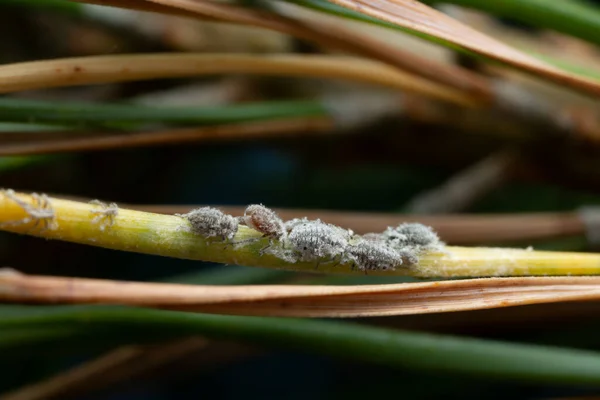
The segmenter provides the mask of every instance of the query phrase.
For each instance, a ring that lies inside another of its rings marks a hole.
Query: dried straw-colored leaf
[[[158,4],[143,0],[69,0],[78,3],[92,4],[96,5],[121,8],[162,14],[167,15],[175,15],[189,17],[197,17],[194,13],[182,9],[178,9]],[[206,20],[216,20],[213,18],[205,17]]]
[[[329,47],[372,58],[439,83],[461,90],[482,100],[491,100],[491,87],[485,78],[460,67],[437,63],[389,45],[380,41],[344,28],[315,22],[301,21],[269,12],[209,1],[195,0],[71,0],[77,2],[106,5],[125,8],[188,16],[210,20],[236,23],[260,27],[284,33]]]
[[[332,0],[332,2],[355,11],[389,22],[405,28],[438,38],[476,53],[515,67],[527,72],[594,95],[600,95],[600,82],[582,77],[556,68],[475,30],[448,16],[417,1],[407,0]]]
[[[240,315],[302,317],[365,317],[450,312],[524,305],[573,301],[600,301],[600,277],[588,277],[496,278],[450,281],[381,285],[338,286],[266,285],[244,286],[209,286],[115,281],[90,279],[31,276],[15,273],[0,274],[0,301],[14,303],[71,304],[114,304],[208,313]]]
[[[344,79],[385,86],[410,92],[414,92],[462,105],[473,106],[479,105],[473,98],[458,91],[401,71],[383,63],[352,57],[290,55],[212,54],[169,53],[169,54],[120,55],[85,57],[9,64],[0,67],[0,93],[56,87],[120,82],[162,78],[176,78],[215,74],[239,73],[248,74],[275,75]]]

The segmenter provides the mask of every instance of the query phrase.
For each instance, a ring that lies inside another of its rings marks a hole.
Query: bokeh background
[[[268,139],[239,140],[34,157],[0,157],[0,185],[18,190],[97,199],[132,204],[194,204],[239,205],[262,203],[271,207],[404,213],[415,196],[436,187],[497,150],[515,145],[511,138],[469,134],[457,128],[419,122],[391,115],[342,135],[305,135]],[[521,384],[431,372],[427,373],[394,369],[281,349],[259,348],[240,343],[216,342],[210,349],[184,354],[121,383],[71,396],[78,399],[183,399],[194,398],[233,399],[237,398],[336,399],[388,398],[537,399],[599,393],[594,389]],[[101,17],[83,17],[64,2],[4,1],[0,1],[0,63],[6,63],[82,55],[132,53],[156,51],[291,52],[308,53],[322,51],[311,44],[269,32],[198,22],[186,22],[161,15],[133,18],[116,10]],[[598,150],[585,144],[557,141],[529,150],[527,162],[508,181],[493,187],[461,213],[507,213],[574,210],[582,206],[600,203],[600,182],[595,171],[576,172],[563,167],[573,159],[567,153],[584,152],[591,160],[598,156]],[[2,265],[37,274],[153,281],[180,274],[223,269],[223,265],[134,254],[10,234],[0,232],[0,257]],[[600,350],[597,322],[590,311],[582,317],[572,314],[568,322],[555,320],[550,309],[542,306],[441,315],[377,318],[357,322],[436,332]],[[160,80],[23,93],[23,97],[107,102],[144,96],[150,100],[186,87],[197,87],[198,99],[208,90],[240,90],[239,100],[288,98],[323,83],[317,80],[225,76],[183,80]],[[40,380],[103,354],[110,348],[92,343],[51,349],[41,348],[0,355],[0,393]],[[502,244],[571,251],[593,251],[583,235],[535,242]],[[525,23],[502,19],[503,26],[546,43],[552,41]],[[383,279],[330,277],[328,283],[373,283]],[[311,278],[283,271],[274,280],[286,282]],[[106,22],[120,18],[130,18],[126,24]],[[357,85],[344,84],[359,94],[363,88]],[[543,312],[548,318],[528,318]],[[247,267],[228,267],[237,271]]]

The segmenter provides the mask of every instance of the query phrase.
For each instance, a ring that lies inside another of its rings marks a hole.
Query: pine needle
[[[383,63],[355,57],[334,56],[280,55],[224,54],[208,54],[171,53],[167,54],[147,54],[82,57],[20,63],[11,64],[0,66],[0,93],[56,87],[120,82],[164,78],[176,78],[233,73],[286,76],[313,77],[343,79],[384,86],[405,91],[417,93],[456,104],[473,107],[480,105],[473,97],[462,92],[397,69]]]
[[[268,253],[262,254],[261,250],[269,245],[269,241],[258,232],[241,225],[233,239],[234,243],[254,239],[244,246],[234,246],[230,243],[205,238],[190,231],[188,221],[180,216],[156,214],[125,209],[117,209],[113,206],[77,202],[37,195],[18,194],[5,190],[0,198],[0,229],[13,232],[113,249],[178,258],[201,260],[249,266],[273,268],[307,272],[353,274],[365,274],[350,265],[323,259],[319,264],[304,262],[291,263]],[[498,248],[478,248],[446,246],[442,251],[422,253],[417,265],[385,271],[368,271],[373,275],[432,277],[537,276],[586,275],[600,275],[600,254],[586,253],[556,252]]]

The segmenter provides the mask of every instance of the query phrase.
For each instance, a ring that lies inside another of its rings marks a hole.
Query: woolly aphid
[[[424,251],[438,251],[442,249],[444,245],[432,228],[418,223],[403,223],[396,227],[389,227],[380,235],[380,239],[384,241],[389,246],[400,253],[405,264],[418,264],[420,253]]]
[[[351,263],[353,267],[361,271],[387,271],[394,270],[398,267],[404,264],[404,260],[411,257],[411,254],[401,252],[395,249],[382,240],[364,239],[360,238],[356,243],[349,245],[344,256],[344,261]]]
[[[274,245],[274,240],[284,241],[287,233],[283,220],[272,210],[260,204],[254,204],[247,207],[242,217],[238,217],[239,222],[261,233],[263,238],[269,238],[269,244],[260,250],[260,254],[264,254],[268,250]],[[245,240],[236,243],[236,245],[244,244],[260,240],[260,238],[254,238]],[[277,255],[282,252],[275,251],[270,251],[270,253]]]
[[[335,260],[342,256],[345,252],[349,242],[352,233],[337,226],[325,223],[319,220],[312,221],[304,220],[293,220],[293,224],[287,224],[290,231],[287,238],[287,244],[291,252],[297,257],[299,261],[319,261],[322,259]]]
[[[272,210],[260,204],[255,204],[247,207],[244,213],[244,215],[241,219],[243,224],[263,234],[263,237],[267,237],[271,239],[276,239],[281,240],[287,233],[283,220]]]
[[[428,249],[438,249],[443,245],[438,236],[431,228],[419,223],[403,223],[395,228],[389,227],[384,232],[382,236],[384,240],[397,249],[412,249],[416,251],[420,251]]]
[[[292,231],[295,227],[306,223],[310,221],[305,217],[301,218],[295,218],[291,220],[285,222],[284,225],[288,233]]]
[[[181,215],[180,216],[188,220],[190,224],[191,230],[194,233],[208,238],[219,237],[223,239],[223,241],[233,239],[238,230],[238,219],[215,208],[209,207],[203,207],[190,211],[189,213]]]

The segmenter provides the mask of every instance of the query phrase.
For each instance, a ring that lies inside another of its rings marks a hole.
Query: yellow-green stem
[[[180,216],[157,214],[119,208],[117,216],[97,218],[102,207],[96,204],[86,203],[50,198],[47,208],[53,210],[54,219],[51,224],[30,222],[5,224],[28,218],[28,212],[4,191],[0,197],[0,229],[13,232],[113,249],[178,258],[209,261],[222,263],[310,272],[354,274],[364,274],[364,272],[353,270],[350,265],[323,260],[316,270],[316,263],[290,263],[269,254],[260,255],[260,250],[268,245],[268,239],[260,239],[261,234],[242,225],[233,241],[241,241],[251,238],[258,240],[236,248],[228,242],[222,242],[218,239],[206,239],[189,231],[188,221]],[[498,248],[476,248],[447,246],[444,253],[422,253],[418,265],[407,268],[400,267],[393,271],[368,271],[373,275],[404,275],[420,277],[459,277],[557,275],[600,275],[600,254],[556,252]],[[16,193],[15,197],[35,208],[43,207],[36,198],[26,194]]]

